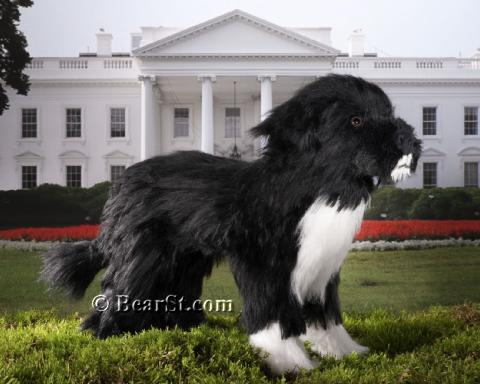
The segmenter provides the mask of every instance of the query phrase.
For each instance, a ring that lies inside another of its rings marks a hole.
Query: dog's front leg
[[[305,303],[303,308],[307,322],[307,328],[305,333],[301,337],[301,341],[308,341],[311,345],[312,351],[320,355],[325,356],[329,355],[339,359],[354,352],[361,354],[368,354],[368,348],[360,345],[353,340],[343,326],[338,293],[339,280],[339,272],[332,277],[327,285],[324,299],[318,298],[311,298]]]

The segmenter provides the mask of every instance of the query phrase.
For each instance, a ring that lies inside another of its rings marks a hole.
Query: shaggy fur
[[[55,286],[66,288],[78,298],[99,269],[106,268],[101,293],[114,302],[116,295],[126,295],[140,300],[162,298],[172,294],[183,297],[185,307],[200,297],[203,279],[211,273],[214,264],[228,254],[233,273],[244,301],[242,319],[253,345],[258,345],[270,354],[267,360],[275,373],[311,366],[306,360],[297,336],[317,335],[317,351],[330,351],[335,342],[343,344],[330,354],[337,355],[363,350],[351,340],[343,328],[338,295],[339,269],[372,192],[381,180],[387,180],[393,171],[400,179],[415,169],[422,148],[411,126],[394,116],[390,100],[379,87],[362,79],[349,76],[328,75],[304,87],[289,100],[274,109],[268,118],[252,129],[253,136],[268,136],[268,143],[262,156],[257,161],[247,162],[223,158],[195,151],[181,152],[152,158],[131,166],[112,188],[103,213],[100,236],[90,243],[64,245],[49,252],[44,259],[43,277]],[[179,326],[185,328],[197,325],[203,318],[202,311],[120,312],[111,307],[103,312],[94,312],[83,324],[83,329],[92,329],[97,337],[102,338],[128,331],[135,332],[151,327]],[[328,345],[321,346],[323,336],[328,338]],[[329,269],[326,277],[321,274],[327,264]],[[285,352],[289,344],[294,348],[290,354]],[[301,285],[309,280],[307,288]]]

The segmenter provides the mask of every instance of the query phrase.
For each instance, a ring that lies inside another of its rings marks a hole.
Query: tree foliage
[[[31,59],[26,49],[27,45],[26,39],[23,33],[17,29],[20,17],[20,12],[19,7],[29,7],[33,4],[33,0],[0,0],[0,99],[0,116],[9,106],[9,101],[6,92],[5,85],[17,90],[18,94],[25,95],[28,93],[30,85],[28,76],[22,72]]]

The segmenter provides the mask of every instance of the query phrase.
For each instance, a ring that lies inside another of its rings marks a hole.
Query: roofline
[[[201,23],[187,28],[141,47],[139,47],[132,51],[132,55],[139,56],[148,56],[147,52],[156,47],[170,43],[181,37],[187,36],[197,31],[199,31],[209,26],[236,16],[243,17],[271,29],[284,34],[289,37],[319,49],[329,51],[333,56],[341,52],[334,48],[307,37],[287,28],[279,26],[268,21],[257,17],[241,10],[236,9],[234,10],[213,18]]]

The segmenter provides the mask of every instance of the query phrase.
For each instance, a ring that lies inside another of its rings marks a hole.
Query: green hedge
[[[80,225],[78,224],[98,223],[111,184],[107,182],[102,182],[90,188],[71,188],[50,184],[45,184],[31,190],[0,191],[0,228]],[[422,189],[400,189],[392,187],[382,187],[373,195],[370,208],[366,212],[365,218],[378,220],[421,219],[437,220],[442,219],[480,219],[480,188],[444,188]]]
[[[437,220],[456,219],[480,219],[480,189],[476,188],[443,188],[421,189],[401,189],[393,187],[383,187],[378,190],[372,198],[371,205],[366,213],[365,218],[379,220],[384,219],[388,220],[411,219]]]
[[[0,191],[0,228],[55,226],[61,226],[98,223],[110,186],[110,182],[102,182],[90,188],[72,188],[51,184],[45,184],[30,190],[20,190]]]

